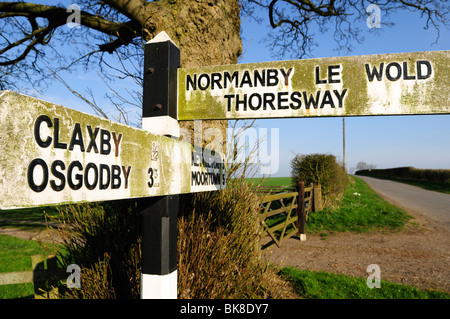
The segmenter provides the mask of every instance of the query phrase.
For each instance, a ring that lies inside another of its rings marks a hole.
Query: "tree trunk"
[[[191,0],[188,5],[185,1],[172,0],[165,3],[168,10],[161,10],[169,13],[161,20],[160,28],[155,32],[166,31],[169,35],[179,47],[181,52],[181,67],[191,67],[207,65],[232,64],[236,63],[239,56],[242,52],[242,44],[240,36],[240,31],[239,0]]]
[[[240,36],[240,9],[239,0],[191,0],[188,5],[185,1],[170,0],[161,4],[160,13],[165,12],[153,35],[165,30],[179,48],[181,53],[181,67],[190,67],[227,64],[236,64],[239,56],[242,52],[242,42]],[[224,143],[226,139],[227,121],[202,121],[203,132],[209,127],[217,127],[222,131]],[[189,129],[193,140],[193,121],[181,122],[181,126]]]

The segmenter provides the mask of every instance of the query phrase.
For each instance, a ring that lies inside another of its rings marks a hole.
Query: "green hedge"
[[[360,170],[355,173],[357,175],[370,176],[384,178],[397,178],[411,181],[428,182],[442,184],[450,184],[450,169],[419,169],[412,167],[397,167],[399,168],[382,169]]]
[[[306,186],[312,183],[316,185],[320,184],[322,188],[322,195],[334,197],[343,193],[348,183],[348,178],[344,168],[337,163],[335,156],[328,154],[311,154],[305,155],[297,154],[291,162],[291,166],[292,170],[291,175],[295,186],[300,182],[304,182]]]

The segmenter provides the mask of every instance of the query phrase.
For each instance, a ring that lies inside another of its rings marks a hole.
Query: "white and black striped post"
[[[179,195],[168,195],[155,198],[151,205],[142,212],[142,256],[141,299],[177,299],[177,218],[179,207]],[[146,43],[145,47],[142,128],[152,133],[178,138],[180,133],[179,125],[177,119],[177,70],[180,65],[180,52],[178,48],[165,32],[161,32],[153,39]]]

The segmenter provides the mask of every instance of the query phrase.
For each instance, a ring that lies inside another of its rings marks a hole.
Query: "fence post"
[[[142,250],[141,299],[177,299],[177,218],[179,206],[179,195],[174,195],[156,197],[142,213]],[[164,31],[145,44],[143,99],[143,111],[142,128],[152,133],[177,138],[181,135],[177,118],[177,70],[180,65],[180,51]],[[169,159],[167,159],[166,165],[170,165]]]
[[[56,277],[57,267],[57,260],[55,255],[44,256],[43,254],[31,256],[32,270],[34,273],[33,278],[51,277]],[[35,299],[57,299],[59,296],[58,288],[57,286],[58,280],[55,279],[51,280],[33,281],[34,289],[34,295]],[[46,271],[47,276],[43,276]],[[47,265],[45,268],[45,261]]]
[[[49,288],[48,294],[48,298],[51,299],[58,299],[59,297],[58,284],[58,280],[51,280],[49,281],[48,282],[48,290]],[[47,271],[51,274],[55,274],[55,276],[58,270],[57,265],[57,260],[56,255],[48,255],[47,258]]]
[[[322,201],[321,184],[314,186],[313,193],[314,191],[314,212],[317,212],[322,210]]]
[[[46,282],[44,281],[42,282],[33,282],[34,288],[34,298],[37,299],[47,299],[47,291]],[[35,272],[42,272],[45,270],[44,263],[44,257],[41,253],[41,255],[35,255],[31,256],[32,267],[32,271]]]
[[[297,205],[298,225],[300,241],[306,241],[306,218],[305,205],[305,201],[304,182],[300,182],[298,185],[297,189],[298,193],[297,198]]]

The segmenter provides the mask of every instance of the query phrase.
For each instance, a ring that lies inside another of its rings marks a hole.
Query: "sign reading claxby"
[[[450,71],[450,51],[423,52],[327,58],[206,67],[178,70],[178,120],[211,119],[272,118],[320,116],[387,115],[404,114],[431,114],[448,113],[450,106]]]
[[[221,189],[225,187],[225,168],[223,156],[216,152],[195,149],[189,144],[134,128],[9,91],[5,91],[0,93],[0,182],[0,209],[13,208],[74,202],[111,200],[138,197],[158,196]]]

